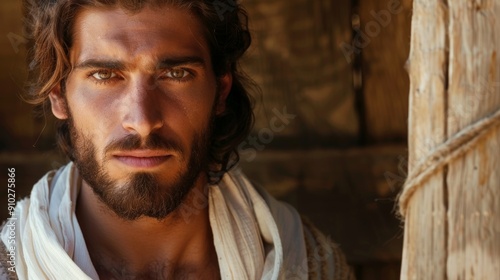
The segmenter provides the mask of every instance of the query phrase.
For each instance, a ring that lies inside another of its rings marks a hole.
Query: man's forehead
[[[83,9],[76,17],[73,32],[73,39],[71,59],[74,62],[103,57],[121,59],[125,57],[132,59],[138,58],[156,60],[173,55],[179,57],[196,56],[205,57],[209,55],[209,49],[203,34],[203,28],[197,19],[188,10],[167,6],[153,8],[146,7],[138,12],[131,13],[120,7],[104,8],[91,7]]]
[[[118,5],[114,5],[112,6],[99,7],[89,6],[84,7],[77,13],[76,20],[81,22],[84,27],[98,23],[102,24],[101,28],[109,28],[113,29],[119,27],[135,28],[139,29],[164,27],[166,24],[170,27],[181,21],[196,21],[197,19],[190,11],[184,8],[177,7],[170,5],[165,5],[158,7],[153,7],[147,6],[137,11],[130,11]],[[177,27],[182,28],[179,24]]]

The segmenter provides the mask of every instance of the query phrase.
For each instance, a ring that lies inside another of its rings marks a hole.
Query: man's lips
[[[158,166],[164,162],[173,155],[167,151],[155,150],[133,150],[131,151],[122,151],[116,152],[112,154],[114,158],[127,165],[133,167],[145,168]]]
[[[139,150],[123,151],[119,151],[112,153],[113,156],[124,157],[136,157],[141,158],[156,157],[169,156],[172,154],[167,151],[161,150],[152,150],[146,149],[144,150]]]

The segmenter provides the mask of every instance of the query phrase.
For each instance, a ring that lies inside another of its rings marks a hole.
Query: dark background
[[[411,0],[247,0],[243,2],[249,13],[254,42],[242,64],[247,73],[261,86],[262,94],[257,96],[256,125],[252,134],[257,144],[248,139],[242,151],[241,167],[254,182],[262,185],[277,197],[290,203],[340,245],[355,268],[358,279],[399,279],[403,231],[394,213],[394,201],[406,175],[408,98],[409,84],[404,65],[408,55],[410,38]],[[55,150],[53,117],[49,111],[43,116],[35,116],[30,106],[21,100],[26,74],[24,42],[21,23],[21,0],[2,0],[0,4],[0,90],[1,94],[0,181],[5,183],[0,196],[0,219],[7,218],[7,168],[16,167],[16,195],[18,199],[28,195],[33,184],[49,170],[63,165],[65,161]],[[282,122],[274,122],[277,116],[285,111],[295,116],[281,127]]]

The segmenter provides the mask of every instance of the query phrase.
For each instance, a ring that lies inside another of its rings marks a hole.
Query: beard
[[[103,203],[117,215],[126,220],[134,220],[144,216],[159,219],[163,219],[176,210],[182,203],[195,184],[201,173],[206,171],[208,164],[208,153],[213,125],[215,117],[215,110],[212,110],[208,125],[201,133],[196,134],[192,143],[188,160],[186,160],[187,153],[177,139],[169,138],[163,138],[157,134],[151,134],[143,140],[136,134],[129,135],[121,139],[114,141],[105,147],[103,156],[114,150],[127,151],[139,149],[164,149],[174,151],[179,155],[180,161],[185,163],[180,172],[173,178],[169,178],[168,182],[163,181],[154,174],[146,172],[130,173],[125,181],[118,182],[110,177],[103,165],[104,161],[98,162],[96,154],[96,148],[91,138],[76,129],[70,113],[68,120],[69,131],[74,150],[74,161],[83,179]]]

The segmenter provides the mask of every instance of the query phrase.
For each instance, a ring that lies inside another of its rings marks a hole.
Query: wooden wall
[[[408,56],[410,37],[411,1],[381,0],[338,0],[291,0],[287,1],[247,0],[247,5],[255,41],[244,64],[246,71],[261,85],[263,98],[257,109],[258,119],[253,135],[257,137],[269,128],[275,111],[285,109],[296,116],[283,131],[276,133],[274,139],[257,152],[257,157],[252,153],[243,154],[242,166],[249,176],[266,187],[275,195],[289,202],[310,218],[342,246],[350,262],[355,266],[358,279],[399,279],[402,231],[399,222],[394,216],[394,198],[406,176],[407,160],[408,76],[404,66]]]
[[[246,72],[260,85],[262,92],[256,94],[256,125],[249,139],[240,146],[241,167],[254,182],[262,185],[279,198],[293,205],[340,245],[355,268],[358,279],[398,279],[401,256],[402,230],[398,221],[394,216],[394,199],[406,175],[407,156],[408,77],[403,65],[408,57],[411,10],[411,0],[245,0],[244,4],[248,10],[254,42],[242,64]],[[23,44],[19,36],[21,32],[20,0],[9,0],[0,2],[0,54],[2,62],[0,70],[1,102],[0,166],[5,170],[15,166],[18,183],[18,198],[28,194],[31,186],[47,171],[64,163],[53,151],[54,128],[50,117],[34,119],[29,106],[24,104],[17,95],[21,92],[25,73]],[[1,188],[0,205],[6,205],[6,188]],[[6,217],[6,207],[0,207],[1,218]],[[6,181],[7,172],[0,172],[0,180]]]

